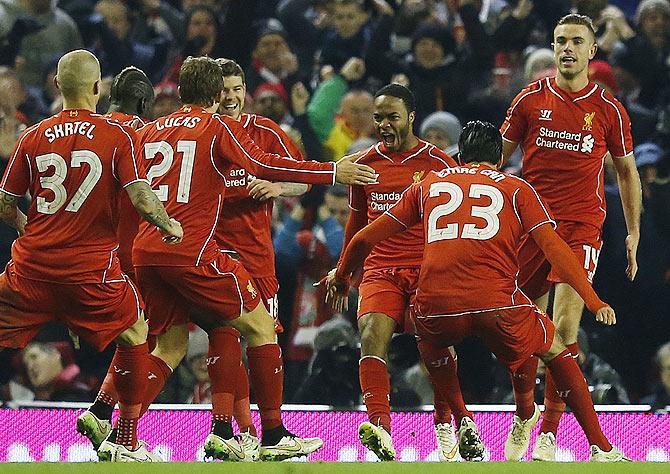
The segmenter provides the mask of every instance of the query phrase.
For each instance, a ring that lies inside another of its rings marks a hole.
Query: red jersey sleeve
[[[222,126],[218,135],[218,149],[221,155],[231,162],[240,166],[258,177],[274,181],[297,182],[312,184],[335,184],[336,164],[332,162],[324,163],[309,161],[298,161],[263,152],[236,121],[225,116],[215,115]],[[225,168],[221,162],[221,169]]]
[[[119,128],[119,137],[116,143],[116,147],[113,158],[114,175],[123,188],[138,181],[147,181],[143,169],[138,162],[139,153],[138,152],[138,141],[134,130],[129,127],[110,121],[109,123]]]
[[[273,153],[299,161],[304,161],[304,157],[300,149],[297,145],[277,123],[270,119],[256,115],[255,119],[255,123],[257,127],[265,129],[277,138],[272,141],[272,147],[263,151]]]
[[[518,143],[522,141],[527,129],[527,118],[525,108],[529,101],[528,97],[539,90],[540,84],[536,82],[523,89],[515,98],[507,111],[506,117],[500,130],[502,135],[506,140]]]
[[[555,227],[555,223],[548,210],[535,190],[527,183],[519,178],[520,185],[514,193],[512,198],[513,202],[514,210],[520,222],[525,233],[529,233],[540,226],[544,224],[548,223]]]
[[[9,161],[2,180],[0,183],[0,190],[8,194],[20,197],[24,195],[29,190],[31,179],[31,167],[25,148],[37,126],[36,125],[24,131],[24,132],[19,138]]]
[[[409,228],[422,221],[423,207],[423,190],[422,181],[412,185],[404,192],[400,200],[391,208],[386,213],[388,215],[406,228]]]
[[[633,143],[631,131],[631,124],[629,116],[624,106],[614,97],[603,89],[601,95],[604,101],[610,106],[607,123],[608,127],[606,131],[605,138],[608,150],[613,158],[620,158],[628,155],[633,152]]]

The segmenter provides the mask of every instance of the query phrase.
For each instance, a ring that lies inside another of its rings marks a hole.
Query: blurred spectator
[[[456,116],[447,112],[436,112],[431,114],[421,123],[420,132],[420,137],[425,140],[435,145],[446,153],[453,157],[458,153],[458,141],[462,127],[460,122]]]
[[[670,406],[670,341],[661,346],[656,353],[655,360],[659,375],[659,382],[651,393],[642,399],[641,403],[647,404],[651,405],[651,410],[660,410]]]
[[[394,335],[390,343],[388,355],[391,380],[390,402],[392,407],[403,408],[416,407],[422,405],[433,404],[434,398],[433,388],[428,377],[428,373],[421,360],[414,335],[406,333]]]
[[[589,337],[584,329],[580,328],[578,334],[579,351],[578,358],[578,362],[589,386],[594,404],[627,404],[631,402],[622,383],[621,377],[613,367],[596,354],[590,350]]]
[[[4,389],[9,393],[5,394],[6,399],[29,401],[34,400],[57,401],[91,401],[94,395],[91,388],[82,381],[79,366],[74,363],[72,351],[68,343],[52,343],[32,342],[27,345],[20,354],[20,358],[16,364],[18,368],[16,377]]]
[[[246,72],[247,89],[254,94],[257,87],[263,83],[275,84],[283,88],[286,97],[293,84],[298,81],[297,73],[299,64],[296,55],[292,52],[287,39],[287,34],[279,20],[272,18],[264,22],[259,26],[256,40],[252,55],[252,65]]]
[[[223,57],[223,46],[220,39],[222,33],[218,17],[215,10],[203,4],[196,4],[188,10],[186,14],[185,41],[179,52],[175,61],[168,72],[167,79],[174,84],[178,84],[179,80],[179,71],[184,60],[189,56],[208,56],[214,58]]]
[[[354,89],[349,90],[349,84],[362,78],[365,73],[365,66],[362,60],[358,58],[350,58],[342,68],[339,74],[333,74],[318,86],[307,108],[307,112],[310,124],[323,144],[332,154],[332,159],[337,160],[344,156],[347,147],[358,138],[374,136],[374,123],[372,117],[374,105],[372,94],[366,91]]]
[[[326,29],[322,42],[322,47],[320,55],[320,64],[330,66],[337,70],[341,69],[350,57],[363,57],[368,48],[372,36],[373,28],[371,21],[373,6],[379,13],[393,17],[394,10],[383,0],[332,0],[329,4],[329,11],[330,27]]]
[[[177,368],[166,387],[157,398],[156,402],[163,403],[211,403],[211,383],[207,367],[207,357],[209,345],[209,339],[207,333],[199,327],[194,327],[190,332],[187,352],[184,359]]]
[[[333,315],[329,305],[325,303],[325,289],[323,285],[315,287],[315,283],[319,282],[336,263],[341,253],[344,235],[344,228],[349,214],[347,186],[338,185],[327,189],[323,202],[318,207],[313,224],[309,220],[310,215],[304,206],[308,206],[318,192],[314,189],[303,196],[300,204],[296,204],[275,235],[273,241],[275,249],[277,274],[280,285],[279,300],[279,315],[282,325],[287,329],[280,339],[283,343],[287,382],[286,386],[295,389],[303,379],[312,351],[312,347],[317,327]]]
[[[666,170],[660,171],[663,160],[663,150],[654,143],[643,143],[635,147],[635,157],[640,176],[642,186],[644,207],[651,215],[658,231],[665,242],[664,247],[670,246],[670,181]],[[667,262],[667,267],[670,271],[670,262]]]
[[[256,88],[253,97],[253,103],[254,113],[271,119],[278,124],[286,123],[289,104],[289,99],[287,94],[283,87],[278,84],[264,83]]]
[[[167,81],[164,81],[155,88],[155,100],[153,108],[153,115],[154,119],[160,117],[168,115],[179,109],[181,103],[179,98],[177,86],[174,84]]]
[[[102,16],[104,25],[100,30],[99,38],[94,47],[101,64],[102,76],[115,76],[125,67],[133,65],[146,71],[151,81],[158,81],[165,73],[171,36],[152,35],[145,43],[139,41],[133,36],[132,31],[133,26],[129,9],[121,0],[101,0],[96,4],[95,11]]]
[[[335,316],[318,327],[314,339],[314,355],[310,361],[308,374],[291,401],[296,403],[332,405],[338,407],[352,408],[360,403],[361,392],[358,374],[358,363],[360,355],[358,334],[351,324],[341,316]]]
[[[524,67],[524,72],[525,82],[524,86],[539,79],[537,74],[555,68],[554,55],[553,50],[546,48],[539,48],[529,54],[526,59]]]
[[[608,0],[576,0],[575,4],[577,13],[589,16],[593,21],[596,32],[596,39],[598,46],[598,51],[596,55],[596,59],[606,59],[607,56],[619,42],[625,41],[635,36],[634,30],[630,27],[622,10],[614,5],[608,4]]]
[[[20,41],[15,62],[16,69],[23,85],[28,86],[41,86],[45,67],[53,58],[61,56],[65,53],[83,46],[80,34],[74,21],[51,0],[0,0],[0,39],[8,39],[12,41]],[[30,22],[27,18],[34,20]]]
[[[619,90],[615,75],[614,75],[612,67],[605,61],[601,60],[589,61],[588,72],[589,80],[596,83],[615,96],[619,95]]]
[[[632,102],[636,102],[649,109],[654,109],[658,104],[659,96],[663,97],[662,91],[668,88],[670,77],[670,2],[666,0],[643,0],[638,7],[636,15],[637,34],[614,49],[612,53],[612,60],[619,85],[625,98]]]
[[[449,110],[462,119],[467,115],[468,96],[474,90],[485,85],[492,69],[494,52],[490,41],[478,16],[478,10],[472,1],[462,2],[458,11],[468,39],[467,43],[457,48],[457,44],[450,30],[446,26],[435,23],[424,23],[414,32],[412,40],[412,55],[405,58],[391,52],[390,43],[393,18],[383,21],[375,32],[365,59],[370,74],[386,82],[395,74],[402,72],[408,77],[410,86],[417,98],[417,121],[421,122],[426,116],[435,111]]]
[[[326,161],[332,160],[330,155],[326,156],[325,150],[316,134],[310,124],[307,112],[307,104],[309,103],[310,95],[308,89],[300,82],[296,82],[291,89],[291,108],[294,121],[293,126],[300,135],[299,140],[295,143],[302,143],[305,155],[307,160]]]

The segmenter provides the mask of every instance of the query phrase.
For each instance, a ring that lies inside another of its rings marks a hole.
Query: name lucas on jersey
[[[166,118],[163,122],[159,121],[156,121],[155,124],[157,130],[162,130],[166,128],[176,127],[183,126],[191,129],[195,128],[200,121],[201,121],[201,117],[182,116],[180,117],[170,117]]]
[[[87,121],[76,121],[72,122],[66,122],[61,124],[57,124],[48,128],[43,132],[49,143],[53,143],[55,139],[78,134],[86,137],[91,140],[94,138],[93,133],[96,126]]]

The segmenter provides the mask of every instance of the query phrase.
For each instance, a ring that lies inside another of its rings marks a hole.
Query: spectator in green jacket
[[[332,155],[331,159],[336,160],[344,156],[347,147],[358,138],[374,137],[374,125],[372,117],[374,104],[372,95],[367,91],[350,88],[350,84],[359,80],[365,75],[365,63],[359,58],[350,58],[341,69],[339,74],[335,74],[331,71],[326,72],[324,80],[316,90],[308,106],[307,111],[309,122],[324,146]]]

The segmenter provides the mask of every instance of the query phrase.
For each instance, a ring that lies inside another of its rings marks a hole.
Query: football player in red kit
[[[639,238],[641,203],[641,186],[634,159],[629,116],[624,107],[607,91],[588,79],[588,64],[597,51],[593,26],[590,19],[584,15],[571,14],[562,18],[554,30],[554,57],[557,70],[556,75],[531,84],[519,93],[510,106],[501,131],[504,140],[503,153],[506,160],[519,145],[523,153],[522,175],[538,192],[556,220],[558,233],[568,244],[583,265],[583,271],[589,281],[593,279],[602,245],[601,233],[605,215],[604,176],[605,156],[611,155],[617,174],[628,234],[625,245],[628,261],[627,275],[632,281],[637,271],[636,255]],[[573,354],[578,354],[577,338],[584,302],[571,286],[562,280],[533,239],[526,239],[519,255],[520,267],[519,282],[521,289],[545,311],[551,286],[555,288],[552,316],[558,332]],[[513,383],[517,410],[505,447],[506,459],[519,461],[527,452],[532,428],[539,420],[539,411],[534,403],[537,358],[532,357],[514,374]],[[551,369],[546,374],[545,395],[545,410],[540,431],[532,456],[536,460],[555,461],[557,427],[565,405],[556,392]]]
[[[422,252],[422,227],[418,225],[376,247],[365,262],[363,275],[359,290],[358,324],[361,337],[360,381],[369,421],[362,424],[358,430],[361,442],[383,460],[392,460],[395,456],[391,435],[389,396],[390,389],[386,361],[389,344],[394,332],[408,328],[405,319],[417,282]],[[457,165],[453,159],[433,145],[417,138],[414,134],[415,101],[412,91],[398,84],[390,84],[380,89],[375,96],[375,108],[373,118],[381,141],[364,152],[356,161],[373,167],[378,175],[378,182],[364,186],[352,186],[350,192],[350,216],[345,230],[344,249],[356,232],[377,218],[397,201],[406,188],[426,176],[431,171]],[[455,460],[458,448],[451,420],[452,409],[458,426],[464,418],[469,424],[472,416],[465,408],[457,378],[455,354],[448,347],[434,353],[434,360],[447,360],[448,364],[435,364],[428,366],[430,377],[435,393],[435,428],[441,460]],[[463,446],[460,454],[466,458],[479,456],[477,446]]]
[[[52,320],[62,320],[74,334],[101,351],[112,341],[117,341],[113,378],[119,390],[119,417],[115,439],[103,442],[98,451],[101,460],[122,461],[158,461],[135,436],[143,392],[137,387],[143,387],[148,373],[147,327],[142,310],[143,303],[133,282],[122,272],[117,255],[118,245],[116,234],[114,201],[123,187],[133,205],[158,237],[165,252],[169,251],[168,243],[180,243],[183,233],[178,222],[170,218],[150,187],[138,162],[132,129],[94,113],[100,92],[100,68],[97,58],[88,51],[78,50],[66,54],[60,59],[55,80],[63,99],[64,111],[27,129],[20,138],[0,184],[1,215],[3,220],[17,229],[20,236],[12,247],[12,259],[0,279],[0,347],[23,347],[43,325]],[[32,197],[27,219],[16,207],[17,200],[28,191]]]
[[[553,229],[554,222],[535,190],[524,180],[496,171],[502,160],[502,137],[491,123],[469,122],[464,128],[459,141],[461,166],[431,173],[422,181],[411,186],[397,204],[355,236],[346,250],[330,282],[331,292],[342,292],[356,267],[377,244],[422,222],[424,230],[424,249],[413,314],[417,337],[421,338],[420,351],[427,367],[431,359],[426,357],[426,348],[450,346],[469,336],[478,336],[513,373],[534,353],[554,372],[557,393],[571,408],[589,440],[592,461],[617,461],[625,459],[620,451],[611,445],[601,430],[585,380],[572,354],[555,333],[553,324],[518,287],[516,278],[519,269],[517,253],[521,239],[528,235],[537,243],[554,267],[555,271],[582,296],[598,321],[608,324],[615,324],[615,312],[599,299],[589,284],[578,260]]]

